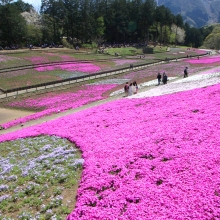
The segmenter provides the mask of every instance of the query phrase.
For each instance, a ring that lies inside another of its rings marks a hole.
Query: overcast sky
[[[37,11],[41,10],[40,9],[41,4],[41,0],[23,0],[23,2],[28,3],[32,5],[33,5],[33,6],[36,10]]]

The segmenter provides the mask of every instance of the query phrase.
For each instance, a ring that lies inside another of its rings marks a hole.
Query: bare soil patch
[[[0,108],[0,124],[2,124],[16,119],[30,115],[34,113],[35,112],[27,111],[16,110],[12,109]]]

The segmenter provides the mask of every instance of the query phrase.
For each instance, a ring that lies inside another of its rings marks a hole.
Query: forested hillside
[[[183,17],[184,21],[195,27],[201,27],[205,25],[220,22],[220,0],[193,0],[195,1],[189,0],[157,0],[158,5],[163,5],[167,7],[175,14],[181,13],[182,17]]]
[[[137,45],[162,44],[166,45],[171,44],[176,44],[196,47],[200,47],[203,43],[204,39],[211,33],[212,29],[208,29],[193,27],[189,24],[197,25],[193,19],[197,19],[199,26],[206,23],[206,21],[213,22],[218,20],[211,11],[217,10],[219,6],[213,7],[214,3],[220,2],[220,0],[212,1],[198,0],[194,2],[187,0],[174,0],[176,1],[168,0],[159,1],[151,0],[95,0],[91,1],[87,0],[70,0],[66,1],[48,0],[42,0],[42,4],[39,13],[33,10],[32,5],[25,3],[21,0],[15,2],[0,0],[0,17],[5,19],[0,19],[0,46],[8,49],[27,46],[53,46],[57,47],[61,44],[66,47],[73,48],[83,45],[88,45],[94,48],[103,43],[116,44],[124,44],[137,43]],[[160,5],[165,2],[168,6]],[[181,14],[177,14],[178,10]],[[185,19],[185,24],[182,19]],[[173,12],[168,8],[169,6]]]

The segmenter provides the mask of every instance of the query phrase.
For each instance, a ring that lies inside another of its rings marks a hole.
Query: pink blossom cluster
[[[196,59],[186,60],[186,62],[193,64],[210,64],[218,62],[220,62],[220,56],[218,55],[219,56],[206,57],[202,57],[198,59]]]
[[[11,107],[18,107],[36,110],[41,110],[40,112],[21,118],[2,124],[3,128],[8,128],[22,123],[41,118],[42,117],[61,112],[69,109],[76,108],[89,103],[100,100],[104,98],[103,93],[115,87],[115,83],[110,85],[91,85],[83,86],[82,89],[76,92],[70,92],[58,94],[54,93],[50,93],[45,96],[33,99],[27,99],[20,101],[11,102],[8,106]]]
[[[37,56],[33,57],[26,57],[25,59],[29,60],[30,61],[34,64],[38,64],[45,63],[49,62],[49,59],[45,57],[40,56]]]
[[[51,66],[38,67],[36,68],[35,69],[40,72],[47,71],[60,70],[73,71],[77,71],[89,73],[93,73],[97,72],[101,70],[100,67],[94,64],[90,63],[74,63],[70,64],[55,64]]]
[[[19,59],[17,58],[12,57],[5,55],[0,55],[0,62],[5,62],[15,59]]]
[[[0,141],[5,141],[34,136],[47,135],[54,135],[66,138],[75,143],[81,150],[85,162],[80,185],[78,190],[76,207],[66,219],[73,220],[103,219],[110,220],[125,220],[129,219],[136,220],[150,219],[161,220],[180,220],[187,219],[191,220],[220,219],[220,148],[220,113],[219,109],[220,103],[220,84],[209,87],[157,97],[138,99],[122,99],[48,122],[12,133],[0,136]]]

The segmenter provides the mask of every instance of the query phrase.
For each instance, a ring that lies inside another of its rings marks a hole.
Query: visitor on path
[[[162,77],[163,84],[167,84],[167,76],[165,72],[163,74],[163,79]]]
[[[137,94],[138,88],[138,86],[135,80],[133,83],[133,89],[132,87],[133,91],[133,94]]]
[[[188,77],[188,68],[187,66],[184,70],[184,78]]]
[[[128,82],[127,81],[124,87],[125,97],[127,97],[128,96],[129,86]]]
[[[132,86],[133,88],[133,83],[130,83],[128,91],[128,96],[131,96],[133,94],[133,90]]]
[[[161,80],[162,76],[161,77],[160,71],[157,76],[158,81],[158,85],[160,85]]]

